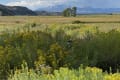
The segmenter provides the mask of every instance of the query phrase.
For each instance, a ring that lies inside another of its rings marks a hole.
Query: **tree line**
[[[63,12],[63,16],[66,17],[72,17],[70,16],[76,17],[77,13],[77,7],[74,7],[70,8],[66,8]]]

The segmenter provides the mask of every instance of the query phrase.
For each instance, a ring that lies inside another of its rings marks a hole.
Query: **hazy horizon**
[[[5,1],[0,1],[0,5],[1,4],[12,6],[24,6],[29,8],[33,10],[40,8],[48,7],[52,6],[61,5],[76,6],[82,8],[86,7],[99,8],[120,8],[120,0],[114,0],[116,1],[110,0],[53,0],[55,1],[51,0],[3,0]]]

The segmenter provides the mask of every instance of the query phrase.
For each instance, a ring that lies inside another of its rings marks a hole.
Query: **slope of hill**
[[[20,15],[37,15],[35,12],[25,7],[17,6],[5,6],[0,4],[0,9],[1,15],[5,16],[9,16]]]

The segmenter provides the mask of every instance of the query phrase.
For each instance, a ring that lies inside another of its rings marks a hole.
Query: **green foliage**
[[[77,7],[72,7],[72,16],[75,17],[76,17],[77,13]]]
[[[12,75],[7,79],[10,80],[118,80],[120,79],[119,75],[120,77],[120,73],[110,74],[102,72],[102,70],[98,68],[94,67],[90,68],[92,67],[88,67],[84,68],[82,67],[83,66],[79,67],[79,69],[75,70],[76,69],[61,68],[58,70],[54,70],[54,73],[52,74],[47,73],[49,74],[43,74],[37,73],[32,69],[29,70],[28,67],[24,66],[23,65],[22,70],[16,70],[13,75]]]
[[[77,13],[77,7],[74,7],[70,8],[66,8],[63,12],[63,16],[66,17],[72,17],[70,16],[76,17]]]
[[[68,54],[61,46],[56,43],[52,45],[51,46],[47,56],[49,57],[47,57],[49,65],[55,69],[59,69],[57,68],[61,67],[65,65],[65,59]]]
[[[68,8],[63,11],[63,16],[66,17],[70,17],[71,15],[71,8]]]
[[[38,56],[38,60],[36,62],[35,60],[35,65],[37,69],[38,69],[40,65],[45,64],[46,64],[46,55],[42,50],[38,50],[37,52]]]
[[[81,26],[72,26],[72,24],[70,25],[66,26],[55,30],[53,35],[51,28],[49,32],[47,32],[38,30],[34,31],[30,30],[33,28],[26,26],[22,32],[21,31],[5,32],[1,34],[0,35],[0,76],[5,76],[5,77],[9,75],[10,71],[16,69],[16,68],[21,69],[21,65],[23,61],[27,62],[29,70],[30,68],[40,71],[38,70],[42,71],[39,73],[52,73],[54,69],[58,69],[61,67],[75,68],[75,69],[79,68],[80,65],[83,64],[83,66],[95,66],[103,69],[104,70],[108,70],[109,72],[109,67],[113,68],[112,69],[112,71],[116,72],[117,69],[120,69],[119,65],[120,61],[120,48],[119,50],[120,44],[120,32],[115,30],[108,32],[107,33],[103,32],[96,31],[94,34],[88,31],[82,36],[84,37],[80,38],[76,37],[77,34],[71,37],[71,36],[66,34],[66,30],[75,30],[81,29]]]

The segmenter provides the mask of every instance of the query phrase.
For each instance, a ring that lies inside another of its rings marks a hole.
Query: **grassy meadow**
[[[0,16],[0,28],[3,29],[13,28],[13,29],[17,27],[21,27],[25,25],[26,24],[31,23],[35,23],[39,25],[40,24],[45,24],[49,25],[54,24],[70,24],[74,21],[78,20],[82,22],[80,23],[88,26],[91,27],[99,27],[101,31],[108,31],[112,29],[119,29],[120,23],[120,15],[82,15],[80,16],[74,17],[70,17],[54,16]]]
[[[120,15],[80,15],[82,16],[72,17],[50,16],[0,16],[0,80],[54,80],[120,80],[120,71],[119,73],[120,67]]]

